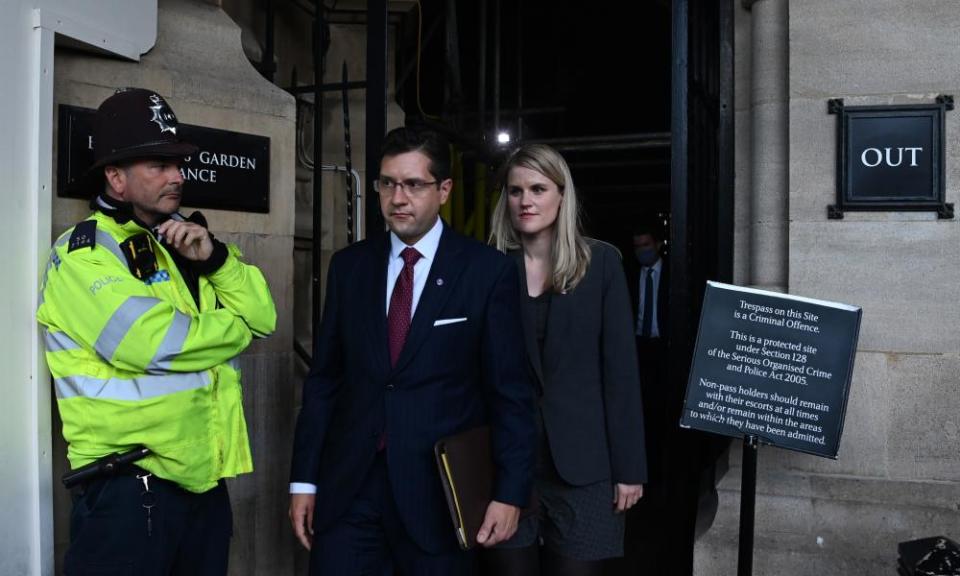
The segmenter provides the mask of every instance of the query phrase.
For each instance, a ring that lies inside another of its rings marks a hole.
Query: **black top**
[[[547,332],[547,322],[549,314],[551,295],[549,290],[535,297],[527,295],[523,301],[523,306],[527,309],[529,316],[534,319],[534,326],[535,334],[540,353],[541,359],[543,356],[544,344]]]

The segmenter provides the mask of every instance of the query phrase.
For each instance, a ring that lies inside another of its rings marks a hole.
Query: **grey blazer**
[[[608,479],[614,483],[637,484],[646,482],[647,474],[642,403],[630,301],[619,252],[609,244],[589,239],[592,255],[587,273],[573,291],[552,294],[542,359],[536,339],[534,319],[529,313],[530,307],[524,306],[523,326],[530,367],[542,389],[540,404],[545,430],[555,466],[562,479],[573,485],[585,485]],[[523,296],[528,294],[522,250],[512,252],[519,268]]]

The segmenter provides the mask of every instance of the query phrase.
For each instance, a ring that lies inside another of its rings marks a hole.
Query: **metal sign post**
[[[751,576],[754,543],[757,461],[758,457],[759,441],[755,435],[748,435],[743,440],[740,514],[737,576]]]

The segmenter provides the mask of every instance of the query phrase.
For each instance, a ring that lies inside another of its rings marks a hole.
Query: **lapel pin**
[[[445,281],[441,278],[438,278],[436,281],[437,286],[443,286],[444,282]]]

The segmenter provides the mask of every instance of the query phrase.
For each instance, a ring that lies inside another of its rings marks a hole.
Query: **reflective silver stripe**
[[[240,371],[240,366],[238,361],[238,357],[235,357],[228,360],[227,363],[231,368],[238,372]]]
[[[126,265],[127,261],[118,242],[108,233],[98,229],[96,232],[96,243],[111,252],[122,264]],[[46,286],[48,273],[52,263],[56,263],[59,268],[59,258],[54,250],[65,245],[69,242],[70,234],[65,233],[55,242],[51,251],[51,255],[42,279],[40,292],[38,298],[38,306],[44,304],[45,300],[43,293]]]
[[[147,372],[161,371],[165,372],[168,371],[172,362],[181,351],[188,335],[191,322],[191,318],[180,312],[176,312],[173,320],[164,338],[147,368]]]
[[[56,352],[66,350],[79,349],[80,345],[73,340],[63,332],[52,332],[46,329],[45,334],[45,344],[48,352]]]
[[[204,387],[210,383],[210,376],[205,372],[162,375],[147,375],[132,379],[100,379],[84,376],[71,376],[55,379],[56,398],[65,399],[77,397],[94,398],[105,400],[137,401]]]
[[[44,295],[48,279],[49,271],[52,266],[52,260],[48,259],[48,261],[43,274],[38,292],[38,307],[44,304],[45,300]]]
[[[55,242],[54,246],[51,250],[48,259],[41,281],[38,297],[38,307],[45,303],[44,293],[46,288],[50,269],[55,265],[59,268],[60,260],[56,252],[56,248],[63,245],[68,241],[69,237],[68,235],[64,235]]]
[[[108,250],[116,256],[121,263],[125,265],[127,264],[127,260],[123,253],[119,244],[113,237],[106,232],[99,229],[96,232],[96,241],[98,246],[101,246]]]
[[[122,263],[126,265],[127,261],[122,251],[118,242],[108,233],[98,228],[96,231],[96,244],[105,248],[115,255]],[[62,246],[68,243],[72,232],[69,234],[66,233],[57,240],[54,244],[54,249]]]
[[[137,320],[161,301],[156,298],[135,296],[131,296],[115,311],[101,332],[94,346],[102,358],[109,362],[123,339]]]

